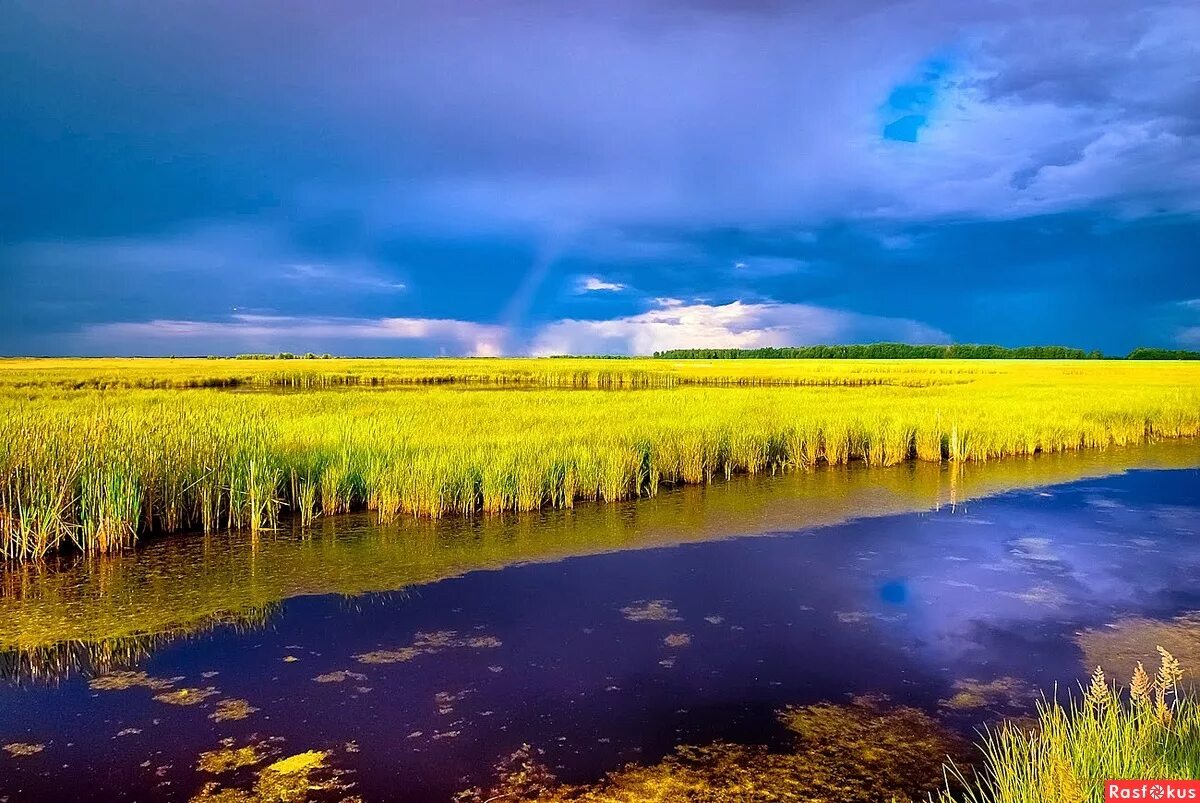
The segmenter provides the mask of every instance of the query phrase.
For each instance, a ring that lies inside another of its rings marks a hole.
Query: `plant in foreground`
[[[1104,781],[1116,779],[1194,779],[1200,777],[1200,704],[1193,693],[1180,691],[1183,674],[1179,661],[1159,646],[1160,668],[1153,679],[1138,662],[1126,691],[1110,684],[1099,666],[1081,696],[1069,696],[1064,704],[1053,698],[1040,703],[1036,725],[1008,722],[982,735],[983,763],[971,774],[951,764],[946,775],[952,786],[967,788],[960,796],[944,790],[935,800],[942,803],[1100,803],[1104,800]]]

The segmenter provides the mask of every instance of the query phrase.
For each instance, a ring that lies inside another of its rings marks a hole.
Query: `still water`
[[[458,790],[490,784],[498,761],[527,743],[560,779],[584,784],[628,762],[653,763],[677,746],[723,740],[773,746],[786,739],[775,713],[783,707],[876,694],[923,709],[964,734],[985,721],[1028,713],[1041,690],[1074,683],[1099,662],[1119,675],[1163,645],[1200,667],[1200,496],[1200,445],[1182,444],[1001,462],[958,470],[922,465],[747,477],[631,503],[489,519],[377,526],[365,515],[326,520],[315,531],[164,539],[115,559],[12,568],[0,582],[0,801],[189,800],[203,789],[249,788],[262,761],[319,751],[337,779],[332,799],[446,801]],[[203,756],[256,744],[259,755],[217,766]]]

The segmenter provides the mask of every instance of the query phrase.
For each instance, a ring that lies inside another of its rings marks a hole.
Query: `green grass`
[[[400,516],[484,515],[656,495],[665,486],[700,483],[742,472],[785,471],[858,462],[884,467],[910,460],[968,462],[1200,435],[1200,366],[1190,363],[1037,362],[737,361],[721,364],[653,360],[430,360],[296,361],[180,360],[0,361],[0,558],[30,560],[67,547],[99,553],[126,549],[145,533],[274,528],[285,514],[305,519],[368,508],[384,521]],[[221,388],[244,384],[282,392],[240,392]]]
[[[941,803],[1103,803],[1104,781],[1115,779],[1200,779],[1200,704],[1194,695],[1180,692],[1181,671],[1178,662],[1160,646],[1160,669],[1152,679],[1138,663],[1128,690],[1121,691],[1109,685],[1098,668],[1083,696],[1071,696],[1064,704],[1052,698],[1040,704],[1036,726],[1008,722],[984,735],[982,765],[973,772],[950,768],[950,779],[966,786],[966,794],[945,792],[936,799]]]

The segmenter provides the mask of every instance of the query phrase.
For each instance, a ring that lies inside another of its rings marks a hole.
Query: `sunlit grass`
[[[1194,779],[1200,777],[1200,704],[1194,695],[1180,692],[1182,672],[1179,664],[1170,653],[1160,647],[1160,668],[1152,678],[1138,662],[1126,691],[1109,685],[1099,668],[1082,695],[1071,696],[1065,703],[1053,698],[1040,704],[1036,725],[1006,723],[986,733],[982,744],[983,764],[970,773],[952,767],[949,774],[956,792],[942,792],[938,803],[1102,803],[1106,779]],[[958,786],[966,786],[966,793],[958,793]]]
[[[768,476],[744,476],[710,486],[683,486],[674,493],[613,505],[434,521],[407,517],[383,528],[370,525],[371,513],[317,519],[308,527],[293,517],[276,533],[237,532],[151,540],[138,550],[114,553],[85,561],[34,561],[6,567],[0,575],[0,677],[49,678],[89,668],[126,665],[167,641],[222,625],[260,624],[277,602],[301,595],[348,595],[397,591],[479,570],[622,550],[658,547],[827,526],[854,518],[899,514],[964,503],[992,494],[1109,475],[1133,468],[1186,468],[1200,464],[1200,442],[1183,441],[1133,448],[1059,454],[954,467],[919,462],[902,470],[878,471],[860,466]],[[1187,642],[1155,630],[1149,644],[1161,643],[1178,653]],[[645,616],[674,615],[647,602],[648,610],[623,612]],[[1146,640],[1140,639],[1130,655],[1144,656]]]
[[[431,517],[530,510],[653,495],[666,485],[707,482],[733,473],[790,470],[860,461],[884,467],[912,459],[967,461],[1114,446],[1200,434],[1200,365],[1184,363],[1043,362],[731,361],[571,360],[222,361],[210,360],[0,361],[0,557],[25,559],[70,546],[93,552],[119,551],[143,533],[274,528],[285,513],[298,513],[303,520],[365,507],[384,521],[405,513]],[[248,371],[250,385],[306,387],[302,392],[240,392],[195,386],[227,384]],[[353,377],[353,384],[415,385],[391,390],[331,389],[332,377]],[[480,383],[496,391],[440,383]]]

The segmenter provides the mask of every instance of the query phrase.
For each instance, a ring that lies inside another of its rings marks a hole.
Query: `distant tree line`
[[[1176,350],[1153,348],[1136,348],[1128,355],[1127,359],[1138,360],[1200,360],[1200,351],[1188,350]]]
[[[991,345],[913,345],[901,343],[876,343],[852,345],[827,345],[792,347],[774,347],[754,349],[678,349],[653,353],[655,357],[675,359],[1098,359],[1104,357],[1099,351],[1087,352],[1083,350],[1059,346],[1032,346],[1013,348]]]
[[[1105,355],[1098,350],[1087,351],[1063,346],[1027,346],[1011,348],[995,345],[962,344],[942,345],[914,345],[899,343],[875,343],[852,345],[824,345],[793,347],[773,347],[753,349],[677,349],[654,352],[654,357],[668,359],[1000,359],[1069,360],[1106,359]],[[1139,348],[1131,352],[1125,359],[1200,360],[1200,352],[1175,350]]]
[[[277,353],[249,353],[236,355],[233,359],[248,360],[283,360],[306,359],[333,359],[332,355],[328,353],[318,354],[312,352],[308,352],[304,354],[295,354],[288,352],[281,352]],[[210,357],[216,359],[216,357]]]

